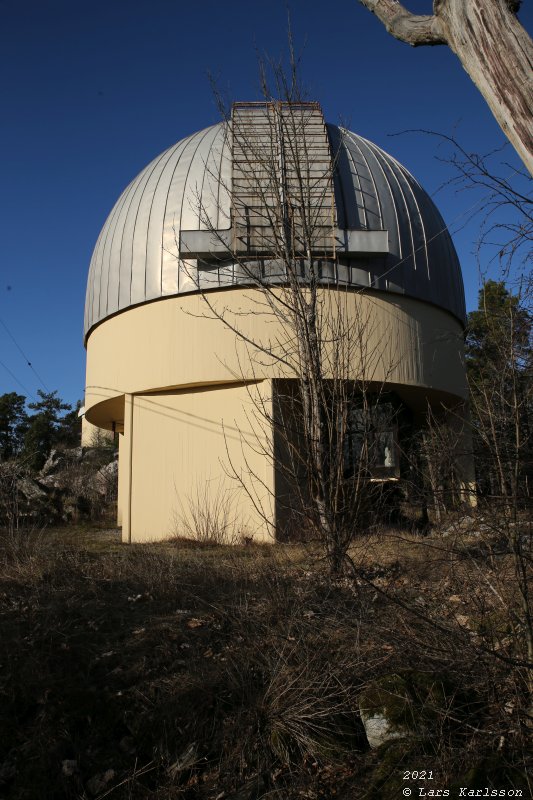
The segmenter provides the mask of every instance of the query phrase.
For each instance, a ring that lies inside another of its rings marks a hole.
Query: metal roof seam
[[[202,231],[207,224],[203,218],[205,211],[216,230],[226,230],[232,223],[231,214],[233,149],[231,145],[231,124],[222,122],[187,137],[160,154],[128,185],[114,206],[97,240],[89,269],[84,322],[86,334],[99,322],[133,305],[194,290],[194,286],[180,267],[179,251],[173,243],[183,227]],[[405,294],[444,307],[464,322],[464,292],[460,267],[449,231],[431,198],[403,165],[376,145],[350,131],[326,123],[324,134],[330,161],[334,158],[333,193],[323,209],[333,208],[342,230],[387,230],[391,251],[384,266],[362,253],[359,257],[352,253],[352,269],[366,270],[370,288]],[[307,137],[304,150],[310,162],[300,177],[309,181],[309,197],[315,202],[317,171],[323,167],[323,143],[318,147],[315,119],[295,120],[295,135]],[[351,272],[349,262],[345,279],[359,281]],[[220,274],[220,289],[226,286],[226,277]],[[401,267],[412,259],[416,269]],[[271,129],[267,126],[262,135],[273,136]],[[338,137],[339,152],[332,155]],[[233,282],[238,283],[244,279],[235,274]]]

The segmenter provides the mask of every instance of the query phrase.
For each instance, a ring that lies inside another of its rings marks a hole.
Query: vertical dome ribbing
[[[195,269],[195,261],[180,262],[179,244],[181,231],[207,230],[206,218],[215,229],[228,230],[231,224],[232,138],[227,124],[220,123],[182,140],[153,160],[123,192],[107,219],[96,244],[89,269],[85,313],[85,335],[97,323],[134,305],[194,290],[198,288],[189,273]],[[453,244],[441,216],[430,198],[408,171],[384,151],[358,135],[332,125],[327,126],[331,157],[334,161],[333,186],[337,227],[348,231],[388,231],[389,253],[379,258],[358,257],[351,262],[341,259],[337,278],[353,285],[406,295],[435,304],[449,311],[463,322],[465,317],[464,293],[460,268]]]

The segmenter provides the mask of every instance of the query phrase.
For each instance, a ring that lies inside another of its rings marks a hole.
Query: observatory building
[[[397,409],[403,425],[389,424],[380,434],[383,447],[369,480],[401,478],[401,428],[423,426],[428,407],[455,406],[467,397],[462,347],[465,306],[461,271],[452,241],[434,203],[406,169],[374,144],[349,131],[326,123],[318,103],[235,103],[229,120],[188,136],[154,159],[122,193],[100,233],[90,264],[85,307],[85,343],[87,351],[84,439],[96,427],[119,433],[119,517],[124,541],[158,540],[176,534],[185,517],[202,506],[229,503],[242,531],[261,540],[287,536],[291,493],[275,459],[283,457],[274,420],[278,387],[298,384],[290,362],[295,348],[284,316],[273,309],[272,299],[282,299],[287,282],[287,258],[302,264],[299,280],[304,288],[316,283],[322,314],[344,314],[360,338],[343,368],[345,378],[355,383],[363,379]]]

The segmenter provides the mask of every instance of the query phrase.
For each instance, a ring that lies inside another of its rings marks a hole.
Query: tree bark
[[[396,0],[359,0],[378,17],[392,36],[413,46],[447,44],[459,58],[464,68],[485,99],[502,130],[513,146],[531,175],[533,174],[533,42],[510,8],[507,0],[434,0],[434,13],[431,17],[411,14]]]

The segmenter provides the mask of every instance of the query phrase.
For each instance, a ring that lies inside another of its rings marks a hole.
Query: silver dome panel
[[[365,285],[365,276],[371,288],[403,294],[430,302],[451,312],[464,323],[466,315],[462,275],[456,251],[443,219],[434,203],[416,180],[399,162],[369,141],[349,131],[328,125],[332,151],[338,153],[337,172],[334,182],[338,226],[345,229],[368,230],[388,230],[389,252],[379,272],[361,276],[361,285]]]
[[[197,262],[180,256],[180,232],[207,231],[206,219],[218,230],[227,231],[231,224],[232,147],[228,126],[220,122],[179,142],[152,161],[123,192],[107,219],[96,244],[89,269],[85,313],[85,336],[99,322],[132,306],[165,297],[198,290],[193,276]],[[451,238],[435,205],[418,183],[396,160],[372,143],[353,133],[327,124],[327,133],[336,164],[333,180],[337,231],[344,234],[345,241],[359,241],[371,235],[364,232],[383,231],[388,237],[388,253],[380,256],[365,254],[363,246],[358,256],[339,248],[336,272],[328,280],[410,296],[432,303],[449,311],[463,322],[465,317],[464,292],[460,267]],[[209,288],[246,281],[238,272],[226,266],[218,278],[211,274]]]

